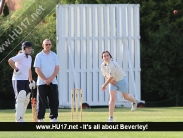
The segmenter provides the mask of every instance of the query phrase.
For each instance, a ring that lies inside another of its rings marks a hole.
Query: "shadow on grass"
[[[159,108],[153,107],[146,107],[144,108],[136,108],[138,109],[134,112],[161,112],[163,110],[183,110],[183,107],[157,107]],[[84,113],[85,112],[108,112],[109,108],[108,110],[108,107],[102,108],[96,108],[90,107],[92,108],[82,109]],[[15,113],[15,110],[13,109],[1,109],[0,112],[1,114],[14,113]],[[131,112],[130,109],[131,108],[115,108],[115,112]],[[65,109],[67,108],[59,108],[58,111],[61,112],[71,112],[71,109],[69,108]],[[28,110],[25,112],[30,113],[33,111],[31,109],[26,109]],[[49,110],[47,107],[46,112],[49,112]],[[81,110],[79,109],[78,109],[79,111]]]

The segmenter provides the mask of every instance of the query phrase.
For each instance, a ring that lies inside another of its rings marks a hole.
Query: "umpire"
[[[58,116],[58,107],[59,103],[58,98],[58,87],[56,77],[59,71],[59,64],[57,54],[52,51],[51,50],[52,45],[50,40],[49,39],[45,39],[42,44],[43,50],[39,53],[36,56],[34,64],[35,70],[38,76],[37,83],[38,88],[37,97],[37,114],[38,122],[43,122],[43,120],[45,116],[47,100],[48,97],[48,102],[50,110],[50,114],[49,119],[50,117],[50,122],[58,122],[57,118]]]

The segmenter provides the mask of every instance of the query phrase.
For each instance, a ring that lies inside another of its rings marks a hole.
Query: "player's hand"
[[[44,81],[46,85],[50,85],[50,82],[47,80],[49,79],[45,80]]]
[[[117,83],[114,81],[112,81],[109,83],[115,86],[117,86]]]
[[[34,80],[32,80],[31,82],[30,80],[29,87],[31,89],[35,89],[36,88],[36,84]]]
[[[104,91],[106,90],[106,88],[105,84],[103,84],[101,90]]]
[[[54,78],[52,77],[51,77],[47,79],[50,84],[52,82]]]
[[[16,75],[19,75],[21,72],[17,67],[16,71],[15,68],[13,73]]]

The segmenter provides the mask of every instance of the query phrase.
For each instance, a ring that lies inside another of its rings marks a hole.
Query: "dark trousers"
[[[15,98],[15,106],[16,106],[16,103],[17,105],[16,100],[18,95],[21,90],[25,90],[27,95],[29,92],[29,80],[12,80],[12,85],[14,90]],[[16,107],[15,108],[15,112],[16,111]]]
[[[21,90],[25,90],[27,95],[29,92],[29,81],[27,80],[12,80],[12,85],[14,90],[15,96],[15,100],[16,98],[18,95],[18,94]]]
[[[58,108],[59,104],[58,97],[58,85],[56,84],[52,84],[48,85],[40,85],[38,86],[37,99],[37,115],[38,119],[43,119],[45,116],[46,108],[46,104],[48,103],[50,110],[50,116],[49,116],[51,119],[59,117],[58,116]],[[47,103],[47,99],[48,97],[48,101]]]

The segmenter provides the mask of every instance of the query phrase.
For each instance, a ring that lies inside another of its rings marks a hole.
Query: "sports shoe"
[[[43,119],[38,119],[38,122],[43,122]]]
[[[113,116],[110,116],[108,120],[108,122],[113,122]]]
[[[57,118],[52,118],[54,119],[50,119],[50,122],[58,122]]]
[[[137,108],[137,106],[138,102],[136,100],[136,103],[132,103],[132,107],[131,110],[132,112],[136,110]]]
[[[26,122],[22,119],[18,119],[20,120],[16,120],[16,122]]]

